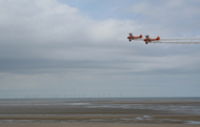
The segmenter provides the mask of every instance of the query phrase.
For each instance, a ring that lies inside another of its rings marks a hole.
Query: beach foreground
[[[0,124],[1,127],[199,127],[199,125],[183,125],[177,124],[179,125],[171,124]]]
[[[200,124],[200,116],[198,115],[172,115],[150,116],[127,115],[122,115],[118,114],[112,115],[85,115],[87,114],[82,115],[78,114],[80,115],[16,115],[0,116],[0,119],[2,123],[11,123],[9,124],[15,123],[19,123],[17,124],[24,123],[34,123],[38,124],[43,123],[55,123],[60,124],[58,123],[65,124],[94,124],[92,123],[99,124],[146,124]]]
[[[25,124],[23,126],[49,126],[76,126],[78,125],[83,127],[88,125],[95,126],[134,126],[139,126],[143,125],[151,127],[153,125],[158,124],[158,127],[168,125],[178,126],[179,124],[188,126],[189,125],[200,125],[200,99],[189,99],[128,99],[113,99],[107,100],[103,99],[99,100],[82,99],[78,100],[62,99],[46,99],[24,100],[4,100],[0,101],[0,127],[5,126],[21,126],[21,124]]]

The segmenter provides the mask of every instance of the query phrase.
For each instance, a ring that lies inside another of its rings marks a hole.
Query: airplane
[[[146,44],[150,43],[152,41],[159,41],[160,39],[159,35],[157,38],[149,38],[149,35],[144,36],[146,37],[144,40]]]
[[[133,36],[132,33],[129,33],[129,36],[126,38],[130,40],[128,41],[131,41],[135,39],[141,39],[143,36],[142,35],[138,36]]]

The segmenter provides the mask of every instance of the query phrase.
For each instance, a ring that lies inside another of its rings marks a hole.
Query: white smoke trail
[[[193,41],[189,42],[191,41],[182,42],[170,41],[165,41],[167,42],[163,41],[153,41],[148,43],[158,43],[162,44],[160,43],[173,44],[200,44],[200,41],[196,42],[195,41],[191,42]]]
[[[186,41],[190,40],[193,40],[200,41],[200,38],[164,38],[166,39],[161,38],[161,40],[169,41],[178,40],[188,40]]]
[[[179,38],[172,38],[174,39],[170,38],[172,39],[162,39],[154,41],[148,42],[149,43],[159,43],[162,44],[160,43],[173,44],[200,44],[200,38],[183,38],[177,39]],[[142,41],[142,39],[137,39],[137,41],[140,40]]]
[[[198,41],[196,40],[200,41],[200,39],[199,38],[193,39],[195,38],[189,38],[185,39],[160,39],[162,40],[166,40],[170,41],[177,40],[195,40]]]
[[[174,39],[176,38],[172,39],[162,39],[158,41],[153,41],[149,43],[159,43],[174,44],[200,44],[200,38],[190,38],[184,39],[185,38],[176,39],[178,38]]]

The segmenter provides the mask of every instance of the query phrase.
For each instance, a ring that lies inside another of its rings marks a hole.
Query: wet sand
[[[187,127],[196,125],[183,125],[186,124],[196,124],[200,125],[200,115],[193,112],[190,107],[193,106],[199,107],[200,101],[186,101],[188,100],[176,101],[178,100],[172,101],[169,100],[165,101],[154,101],[150,100],[150,101],[96,101],[64,102],[63,104],[51,103],[40,104],[35,103],[31,104],[27,103],[13,104],[4,103],[0,104],[0,127],[9,126],[21,126],[21,123],[27,123],[22,126],[39,126],[50,126],[54,127],[56,125],[61,126],[70,126],[75,127],[79,125],[84,127],[88,125],[96,127],[100,127],[104,125],[110,127],[114,126],[119,127],[123,126],[127,127],[132,126],[141,126],[141,124],[147,127],[153,127],[154,124],[159,127],[165,127],[166,125],[161,124],[166,124],[175,127],[180,127],[173,124],[178,124]],[[170,107],[178,107],[179,110],[169,110]],[[185,106],[188,111],[189,106],[189,111],[182,112],[178,111],[184,109]],[[195,111],[199,111],[198,107]],[[152,108],[148,109],[148,107],[149,106]],[[132,107],[126,107],[127,105]],[[147,106],[147,109],[144,108]],[[162,108],[158,110],[158,108]]]
[[[187,100],[183,101],[172,101],[166,100],[168,101],[132,101],[134,102],[126,101],[104,101],[80,102],[75,102],[75,104],[78,103],[77,105],[56,105],[52,104],[44,105],[37,105],[33,104],[25,105],[14,105],[4,106],[0,104],[0,116],[1,114],[8,115],[17,114],[21,115],[26,114],[31,114],[35,115],[40,114],[48,115],[55,114],[59,115],[58,114],[62,115],[62,114],[66,115],[77,114],[120,114],[141,115],[146,115],[144,114],[151,115],[182,115],[183,113],[178,112],[174,112],[167,110],[157,110],[158,106],[167,106],[171,105],[176,106],[191,106],[197,105],[195,106],[200,106],[200,100],[193,102],[188,102]],[[140,105],[151,105],[155,106],[155,109],[151,109],[137,108],[136,109],[132,108],[112,107],[114,105],[122,105],[120,106],[129,105],[135,105],[133,104]],[[78,105],[80,103],[89,103],[93,106],[89,107],[86,105]],[[69,103],[69,104],[74,103],[74,102],[66,102],[66,104]],[[106,105],[108,107],[103,107]]]
[[[152,124],[186,124],[191,123],[188,121],[200,121],[200,116],[196,115],[171,115],[151,116],[122,115],[9,115],[7,116],[0,116],[0,120],[3,121],[4,119],[6,123],[6,121],[11,121],[14,123],[32,123],[30,122],[37,123],[69,123],[67,124],[74,123],[104,123],[127,124]]]
[[[168,124],[162,125],[164,124],[0,124],[1,127],[199,127],[199,125],[180,125]]]

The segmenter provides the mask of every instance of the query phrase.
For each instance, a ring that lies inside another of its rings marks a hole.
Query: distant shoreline
[[[90,100],[96,99],[100,99],[105,100],[103,99],[107,100],[120,99],[129,99],[127,100],[132,99],[200,99],[200,97],[84,97],[80,96],[82,97],[56,97],[58,98],[54,97],[53,98],[47,97],[32,97],[28,98],[30,97],[25,98],[27,97],[19,98],[0,98],[0,100],[19,100],[34,99],[75,99],[79,100],[90,99],[88,100],[92,99]]]

